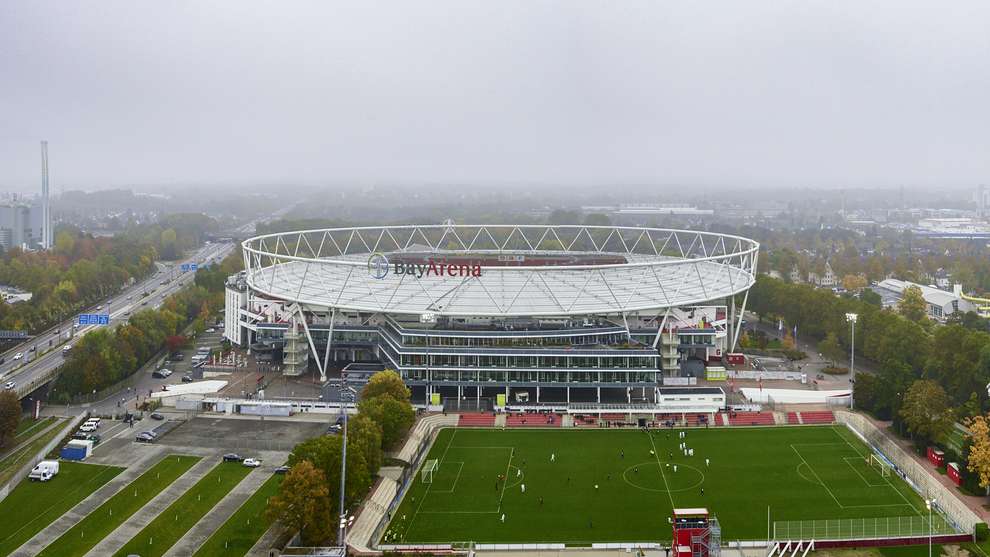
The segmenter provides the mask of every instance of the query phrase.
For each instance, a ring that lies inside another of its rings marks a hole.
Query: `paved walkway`
[[[902,438],[893,434],[888,430],[892,422],[876,420],[867,413],[862,414],[891,440],[908,454],[933,478],[944,486],[977,515],[984,522],[990,523],[990,512],[983,505],[987,503],[988,498],[981,496],[971,496],[964,493],[945,475],[939,474],[926,458],[917,454],[910,440]]]
[[[26,542],[11,555],[15,556],[28,556],[35,555],[66,532],[73,526],[161,459],[167,451],[159,451],[148,454],[122,472],[38,533]]]
[[[238,484],[173,546],[165,553],[165,557],[189,556],[196,552],[216,530],[220,528],[262,484],[270,478],[277,465],[265,465],[253,470]]]
[[[87,553],[87,557],[97,557],[111,555],[117,552],[155,518],[210,471],[219,462],[219,458],[205,457],[199,462],[150,501]]]

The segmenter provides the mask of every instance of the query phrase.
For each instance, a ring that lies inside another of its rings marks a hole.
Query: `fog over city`
[[[354,184],[432,184],[517,186],[623,184],[672,188],[695,185],[725,187],[973,187],[990,176],[990,33],[990,4],[979,0],[947,3],[834,1],[666,2],[503,1],[495,2],[238,2],[3,2],[0,11],[0,190],[35,190],[39,179],[39,140],[48,139],[54,187],[76,189],[116,187],[167,188],[176,185],[244,186],[271,183],[323,186]]]

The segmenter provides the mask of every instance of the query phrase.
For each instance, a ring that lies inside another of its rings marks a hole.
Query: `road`
[[[190,271],[182,272],[181,265],[188,263],[203,265],[221,261],[234,247],[233,243],[206,244],[185,260],[172,264],[157,263],[159,270],[150,277],[126,288],[97,306],[89,308],[79,313],[92,313],[109,314],[111,325],[126,322],[133,311],[158,308],[164,299],[191,282],[196,273]],[[4,364],[0,364],[0,382],[13,382],[20,398],[24,397],[46,381],[51,372],[62,364],[65,358],[64,348],[73,344],[79,338],[100,325],[77,326],[78,316],[74,317],[6,352]]]

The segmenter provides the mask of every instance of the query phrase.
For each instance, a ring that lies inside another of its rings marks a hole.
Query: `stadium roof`
[[[320,308],[336,308],[341,310],[419,315],[514,316],[608,314],[653,311],[714,301],[746,290],[754,283],[758,243],[747,238],[704,232],[628,227],[438,225],[335,229],[283,233],[252,238],[243,243],[249,285],[258,294]],[[411,274],[392,267],[388,256],[425,250],[440,262],[446,255],[478,257],[477,269],[445,269],[441,263],[439,273]],[[620,263],[581,264],[583,255],[618,254]],[[577,264],[530,265],[528,261],[569,255]]]

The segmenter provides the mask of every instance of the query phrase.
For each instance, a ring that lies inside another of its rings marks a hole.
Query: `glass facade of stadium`
[[[273,360],[287,375],[300,375],[316,369],[314,354],[328,359],[330,369],[340,369],[351,363],[380,363],[383,367],[397,370],[411,389],[414,401],[425,402],[433,392],[445,400],[485,407],[500,393],[513,402],[563,403],[580,402],[656,402],[662,385],[690,385],[710,365],[720,365],[727,338],[726,306],[709,306],[678,309],[668,316],[663,334],[658,334],[659,315],[601,316],[546,318],[442,318],[427,324],[406,316],[371,314],[337,314],[334,322],[332,347],[326,351],[330,315],[325,312],[307,312],[307,326],[314,345],[277,315],[279,305],[228,312],[227,338]],[[249,323],[242,316],[266,313],[276,318]],[[235,280],[228,285],[228,305],[239,299]]]

